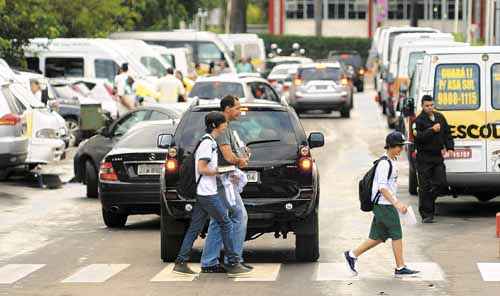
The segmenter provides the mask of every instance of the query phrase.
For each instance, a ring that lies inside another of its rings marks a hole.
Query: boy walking
[[[403,256],[403,251],[402,230],[398,212],[405,214],[408,207],[396,198],[397,188],[397,181],[398,173],[395,161],[402,151],[405,144],[405,137],[399,132],[392,132],[386,138],[386,155],[378,162],[373,181],[372,194],[371,198],[374,203],[373,212],[374,216],[371,227],[369,238],[354,250],[344,251],[344,256],[349,269],[357,276],[357,272],[356,261],[362,254],[390,238],[392,241],[392,247],[396,263],[395,276],[405,276],[418,274],[419,271],[409,269],[405,264]]]

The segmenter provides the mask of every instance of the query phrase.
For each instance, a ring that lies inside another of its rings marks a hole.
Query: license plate
[[[327,88],[327,86],[319,85],[317,85],[316,88],[318,90],[326,90]]]
[[[138,165],[137,174],[140,175],[159,175],[161,172],[161,165],[159,164],[140,164]]]
[[[259,173],[256,171],[247,171],[246,173],[247,179],[249,183],[255,183],[259,182]]]
[[[455,149],[453,153],[450,153],[447,159],[468,159],[472,158],[472,149],[468,148],[463,148],[465,149]]]

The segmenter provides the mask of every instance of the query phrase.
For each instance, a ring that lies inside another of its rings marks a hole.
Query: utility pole
[[[227,0],[226,12],[225,29],[225,33],[228,34],[230,33],[231,14],[232,1],[233,0]]]
[[[314,0],[314,9],[315,29],[315,35],[319,37],[322,36],[322,9],[323,5],[322,0]]]
[[[467,35],[467,41],[468,43],[472,42],[472,17],[473,1],[471,0],[467,0],[468,7],[467,8],[467,31],[466,29]]]
[[[459,17],[459,0],[455,0],[454,18],[454,33],[458,33]]]

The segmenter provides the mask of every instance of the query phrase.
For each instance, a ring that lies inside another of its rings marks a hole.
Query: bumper
[[[54,161],[58,161],[62,158],[65,148],[65,143],[60,139],[51,139],[35,138],[31,138],[29,144],[29,149],[28,156],[25,163],[36,164],[45,164]]]
[[[25,163],[27,157],[27,153],[20,153],[16,154],[12,153],[7,153],[3,154],[0,154],[0,169],[21,165]]]
[[[114,207],[121,213],[134,214],[145,214],[160,213],[160,192],[158,183],[136,183],[114,182],[99,182],[99,197],[103,208],[108,210]]]
[[[500,193],[500,173],[459,173],[447,172],[447,180],[449,185],[453,187],[470,189],[474,188],[481,189],[485,188],[492,189],[497,189]]]
[[[314,94],[316,95],[309,95],[297,98],[290,104],[296,108],[305,110],[324,109],[331,109],[338,110],[345,106],[349,104],[349,100],[348,96],[334,95],[331,94],[327,95]]]

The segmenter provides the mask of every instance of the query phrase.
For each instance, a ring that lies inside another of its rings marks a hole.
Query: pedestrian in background
[[[185,94],[178,97],[178,102],[186,102],[186,98],[193,86],[193,82],[189,79],[190,78],[184,77],[183,73],[179,70],[176,70],[175,73],[176,78],[180,80],[183,85],[185,90]]]
[[[254,69],[252,64],[251,63],[251,58],[247,58],[243,60],[245,61],[244,62],[242,68],[242,72],[245,73],[250,73],[254,72]]]
[[[220,165],[234,165],[241,168],[248,165],[248,155],[240,149],[241,143],[238,142],[239,136],[237,137],[231,126],[231,122],[238,120],[241,114],[240,109],[240,103],[238,98],[229,94],[223,98],[220,103],[220,108],[227,122],[227,128],[216,140],[221,153],[220,158]],[[202,272],[207,273],[221,273],[225,272],[218,259],[223,241],[221,231],[221,227],[211,218],[201,260]],[[234,205],[226,205],[234,226],[234,235],[233,240],[235,251],[241,264],[248,269],[252,269],[252,267],[244,262],[243,257],[243,252],[246,235],[248,216],[246,209],[240,195],[238,194],[234,196]],[[227,198],[224,185],[219,181],[218,186],[218,193]],[[235,180],[235,183],[240,183],[239,177]],[[227,257],[223,259],[227,264]]]
[[[356,263],[359,256],[376,246],[390,238],[392,241],[392,247],[395,259],[396,265],[394,276],[405,276],[417,274],[419,271],[412,270],[406,267],[403,255],[403,250],[402,229],[398,212],[405,214],[407,211],[407,206],[397,199],[397,184],[398,172],[396,162],[397,158],[400,154],[405,144],[405,137],[399,132],[392,132],[386,138],[386,154],[378,161],[373,181],[372,192],[371,198],[374,203],[373,210],[374,217],[373,218],[369,235],[369,239],[364,242],[354,250],[344,251],[344,256],[349,269],[356,275],[358,274]]]
[[[227,126],[226,118],[219,112],[210,112],[205,117],[206,134],[202,137],[201,142],[195,152],[195,177],[197,181],[196,191],[197,195],[197,202],[193,210],[189,227],[185,234],[182,244],[173,269],[173,273],[192,275],[196,274],[187,264],[192,247],[196,239],[202,230],[208,218],[212,218],[221,230],[222,239],[224,244],[228,262],[225,268],[229,276],[236,276],[250,272],[250,269],[244,267],[239,263],[239,259],[234,247],[234,237],[233,222],[229,217],[227,208],[222,198],[218,192],[217,178],[218,174],[218,152],[216,139],[220,137],[224,132]]]
[[[116,95],[118,99],[117,104],[118,114],[121,118],[125,113],[135,109],[135,96],[133,88],[129,86],[129,78],[130,76],[128,72],[128,63],[123,63],[119,71],[119,74],[115,76],[115,81]]]
[[[448,124],[444,115],[434,110],[434,105],[433,98],[428,95],[422,96],[422,111],[415,120],[416,132],[415,141],[417,153],[416,161],[417,161],[418,186],[419,204],[419,210],[423,223],[433,223],[435,212],[435,201],[439,194],[447,191],[448,187],[446,177],[446,169],[444,163],[444,158],[454,151],[454,141]]]
[[[158,80],[156,86],[156,91],[159,92],[159,96],[158,103],[175,103],[179,101],[179,97],[184,97],[185,93],[185,89],[183,84],[174,74],[174,70],[168,67],[166,75]]]

